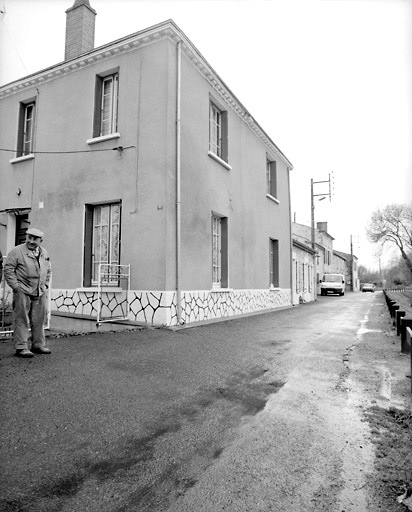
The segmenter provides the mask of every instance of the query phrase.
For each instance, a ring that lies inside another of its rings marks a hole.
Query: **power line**
[[[18,58],[26,73],[27,74],[29,73],[28,72],[27,68],[19,51],[7,26],[5,22],[6,8],[5,3],[3,7],[0,12],[3,16],[2,15],[1,21],[9,38],[12,45],[18,57]]]
[[[82,150],[60,151],[33,151],[29,154],[66,154],[87,153],[101,152],[108,151],[112,151],[116,150],[120,152],[124,150],[132,148],[136,148],[136,146],[132,145],[127,147],[119,146],[113,148],[88,150]],[[0,148],[0,151],[17,153],[17,149],[12,149]]]

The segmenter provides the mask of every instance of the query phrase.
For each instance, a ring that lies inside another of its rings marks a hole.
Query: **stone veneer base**
[[[275,289],[227,290],[181,291],[181,303],[182,323],[186,324],[248,314],[292,305],[290,289]],[[102,295],[101,316],[104,319],[124,317],[131,321],[146,323],[152,325],[160,325],[169,327],[178,325],[176,291],[138,291],[134,290],[129,292],[129,303],[127,299],[127,291],[104,291]],[[97,318],[97,291],[91,290],[64,290],[52,289],[51,310],[64,313],[84,315]]]

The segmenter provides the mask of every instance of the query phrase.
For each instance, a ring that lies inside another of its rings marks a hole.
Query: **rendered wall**
[[[176,220],[176,45],[168,38],[126,53],[109,56],[55,79],[11,95],[0,102],[0,114],[10,121],[7,131],[1,129],[0,140],[3,147],[15,148],[18,120],[18,103],[36,98],[37,119],[35,149],[40,152],[32,159],[15,163],[8,162],[14,155],[1,154],[2,184],[0,195],[2,209],[31,208],[30,223],[46,232],[44,244],[51,256],[53,271],[52,310],[72,313],[95,314],[96,288],[83,289],[84,205],[122,201],[121,263],[131,265],[131,306],[125,314],[123,293],[104,290],[103,305],[116,314],[120,311],[131,319],[172,326],[176,320]],[[290,275],[290,224],[288,172],[283,162],[257,136],[229,104],[229,171],[208,156],[209,128],[209,101],[211,97],[226,108],[225,101],[183,54],[182,62],[181,163],[182,272],[181,279],[183,321],[189,322],[258,311],[291,304]],[[118,137],[91,145],[96,75],[119,71]],[[212,293],[211,258],[211,212],[226,216],[229,224],[229,289]],[[280,286],[278,290],[269,290],[269,238],[279,239]],[[278,203],[266,197],[266,155],[277,160]],[[11,243],[0,232],[0,245],[6,253]],[[19,197],[9,192],[21,188]],[[123,151],[111,149],[123,146]]]
[[[266,196],[266,156],[270,151],[238,115],[187,60],[183,60],[182,68],[182,248],[184,273],[182,289],[210,289],[212,285],[211,264],[211,216],[213,212],[228,218],[229,248],[229,288],[240,289],[263,289],[269,287],[269,238],[278,239],[280,251],[280,288],[290,289],[290,232],[288,182],[288,170],[276,155],[269,155],[277,160],[279,205]],[[232,169],[227,169],[208,155],[209,129],[209,103],[211,99],[228,111],[228,162]],[[202,262],[201,267],[193,266],[192,261]]]

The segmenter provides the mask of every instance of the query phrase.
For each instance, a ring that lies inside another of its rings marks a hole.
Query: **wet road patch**
[[[225,399],[241,407],[242,414],[247,415],[252,415],[256,414],[264,408],[270,395],[278,391],[286,383],[276,380],[269,382],[262,378],[268,370],[260,367],[254,367],[245,372],[239,372],[234,374],[227,380],[226,385],[216,389],[214,394],[217,399]]]

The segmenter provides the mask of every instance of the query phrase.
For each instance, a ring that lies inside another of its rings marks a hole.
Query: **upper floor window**
[[[228,149],[227,136],[228,132],[227,123],[227,112],[222,110],[214,103],[210,101],[209,118],[209,151],[226,162],[228,161]]]
[[[272,161],[266,158],[266,172],[267,190],[267,194],[273,197],[273,198],[277,198],[277,174],[276,161]]]
[[[119,81],[118,76],[118,72],[104,77],[98,76],[96,80],[96,87],[95,110],[93,134],[94,137],[98,137],[112,134],[117,132],[118,116],[118,85]]]
[[[18,157],[29,155],[33,153],[34,131],[35,105],[35,101],[28,103],[20,103],[19,122],[18,133],[17,156]]]

